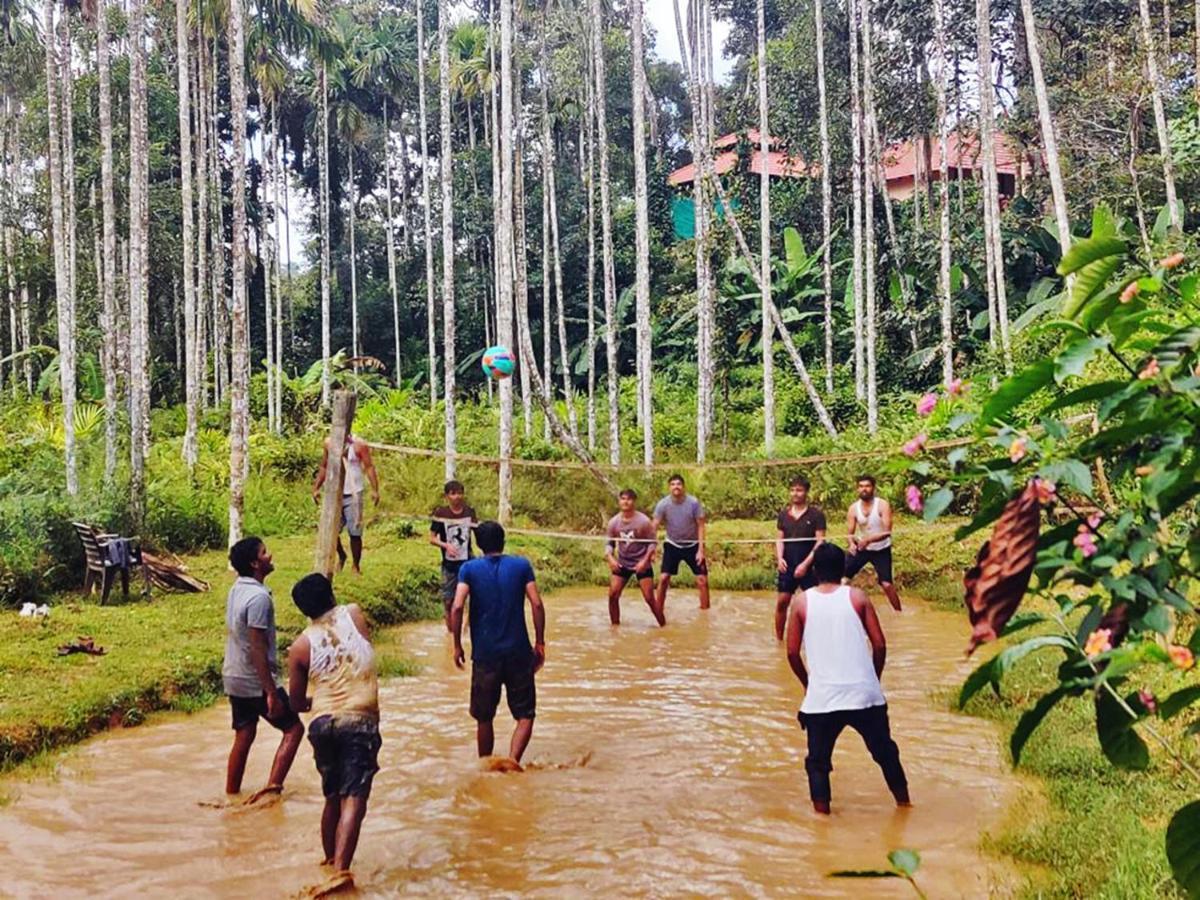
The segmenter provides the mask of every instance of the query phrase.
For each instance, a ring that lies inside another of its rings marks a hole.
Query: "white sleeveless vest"
[[[857,526],[856,533],[865,530],[868,534],[880,531],[883,527],[883,520],[880,508],[880,501],[876,497],[872,503],[870,514],[864,514],[862,499],[856,501],[854,507]],[[891,540],[890,536],[867,545],[863,549],[871,551],[876,551],[885,549],[891,546]]]
[[[860,709],[881,705],[886,702],[873,665],[872,653],[863,624],[850,599],[851,587],[843,585],[832,592],[822,593],[815,588],[806,591],[806,613],[802,645],[809,674],[809,684],[801,708],[807,715],[843,710]]]

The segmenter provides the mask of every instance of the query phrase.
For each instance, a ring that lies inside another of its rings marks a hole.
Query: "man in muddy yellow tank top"
[[[325,865],[332,866],[335,874],[323,890],[346,888],[354,885],[350,870],[375,773],[380,746],[377,665],[365,618],[357,605],[336,605],[330,581],[322,574],[310,574],[297,583],[291,592],[296,605],[312,622],[289,648],[289,696],[294,709],[314,713],[308,731],[325,798],[321,829]],[[312,697],[307,694],[311,682]]]

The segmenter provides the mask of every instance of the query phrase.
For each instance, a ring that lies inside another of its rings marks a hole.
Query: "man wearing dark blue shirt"
[[[472,652],[471,715],[476,721],[478,754],[482,758],[492,755],[494,744],[493,721],[503,687],[509,708],[517,724],[511,739],[510,759],[519,762],[530,740],[536,709],[535,674],[545,662],[544,626],[545,614],[531,564],[524,557],[504,555],[505,533],[503,527],[493,520],[478,524],[475,533],[476,544],[484,556],[464,562],[458,572],[458,584],[451,612],[451,630],[454,637],[456,666],[464,668],[465,658],[462,640],[463,615],[469,597]],[[524,613],[525,599],[529,600],[535,631],[535,643],[531,648]]]

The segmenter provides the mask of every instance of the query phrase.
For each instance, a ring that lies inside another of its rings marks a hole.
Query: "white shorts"
[[[351,537],[361,537],[363,530],[363,513],[364,505],[362,492],[351,494],[344,494],[342,500],[342,525]]]

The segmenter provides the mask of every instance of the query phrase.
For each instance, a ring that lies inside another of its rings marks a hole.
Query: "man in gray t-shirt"
[[[304,734],[303,725],[289,705],[286,693],[277,685],[277,642],[273,600],[263,581],[274,569],[271,556],[260,538],[246,537],[230,548],[229,561],[239,576],[229,591],[226,609],[226,645],[222,673],[225,692],[230,700],[235,735],[227,766],[226,793],[235,795],[240,791],[249,752],[256,735],[258,721],[261,717],[283,734],[275,756],[267,786],[251,796],[247,802],[253,802],[268,794],[279,794]]]
[[[659,501],[654,510],[653,522],[656,535],[659,524],[665,524],[666,532],[662,568],[657,590],[657,602],[660,609],[664,609],[671,578],[678,573],[680,562],[686,563],[696,577],[701,609],[709,609],[710,601],[705,550],[706,512],[699,500],[686,492],[684,478],[676,473],[668,480],[669,494]]]

